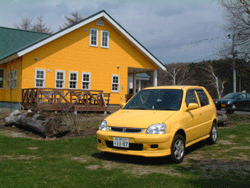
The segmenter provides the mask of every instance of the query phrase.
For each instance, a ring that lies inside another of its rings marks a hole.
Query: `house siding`
[[[12,102],[20,102],[21,98],[21,77],[22,79],[21,64],[22,58],[17,58],[17,59],[10,61],[9,62],[4,64],[0,64],[0,68],[2,68],[5,70],[4,83],[4,89],[0,89],[0,102],[7,102],[11,101],[11,89],[8,89],[7,86],[7,75],[8,71],[15,70],[16,68],[17,72],[17,87],[14,89],[12,89]]]
[[[91,90],[102,90],[106,93],[111,93],[110,105],[111,104],[118,104],[125,100],[125,94],[127,93],[128,73],[128,67],[157,70],[157,67],[134,46],[129,42],[115,29],[104,20],[104,26],[96,26],[96,20],[65,35],[24,55],[23,57],[22,74],[22,84],[20,84],[16,90],[20,92],[20,85],[24,88],[31,88],[35,87],[35,69],[46,69],[46,73],[45,88],[55,88],[55,74],[56,70],[65,70],[65,89],[69,89],[69,71],[78,72],[78,89],[81,89],[82,72],[91,72]],[[98,47],[91,47],[89,44],[90,29],[98,29]],[[120,84],[119,93],[112,93],[111,91],[112,81],[112,75],[120,75]],[[101,30],[109,31],[109,48],[101,48]],[[16,92],[16,96],[15,100],[19,100],[21,95]],[[7,81],[7,70],[5,71],[5,76]],[[10,99],[6,96],[4,100],[8,101]],[[5,81],[5,89],[7,89],[7,83]],[[4,94],[8,95],[8,91]]]

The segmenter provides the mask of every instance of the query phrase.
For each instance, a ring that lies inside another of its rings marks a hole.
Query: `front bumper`
[[[103,152],[108,152],[128,155],[132,155],[148,157],[157,157],[166,156],[171,154],[171,146],[173,138],[172,134],[170,133],[163,134],[157,135],[146,134],[145,132],[139,133],[124,133],[109,131],[102,131],[98,130],[97,133],[98,145],[97,149]],[[127,148],[119,148],[113,147],[113,137],[118,137],[129,138],[129,142],[130,146],[127,150]]]

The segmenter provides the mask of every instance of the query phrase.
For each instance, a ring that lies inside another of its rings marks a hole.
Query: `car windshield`
[[[181,105],[182,100],[183,92],[182,90],[174,89],[150,89],[146,90],[142,90],[135,95],[128,103],[124,108],[125,109],[132,109],[151,110],[179,110]]]
[[[227,95],[222,98],[224,99],[236,99],[240,97],[240,94],[230,93],[228,94]]]

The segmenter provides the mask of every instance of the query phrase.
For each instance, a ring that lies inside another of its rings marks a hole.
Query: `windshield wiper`
[[[128,108],[131,109],[136,109],[147,110],[145,108],[139,107],[137,108]]]

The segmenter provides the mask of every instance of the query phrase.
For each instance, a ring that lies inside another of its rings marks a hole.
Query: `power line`
[[[212,38],[206,38],[198,40],[192,41],[187,43],[185,42],[177,43],[175,44],[162,47],[159,47],[151,48],[152,50],[164,48],[166,49],[171,48],[183,46],[197,44],[204,42],[211,42],[216,40],[223,39],[222,37],[216,37]]]

